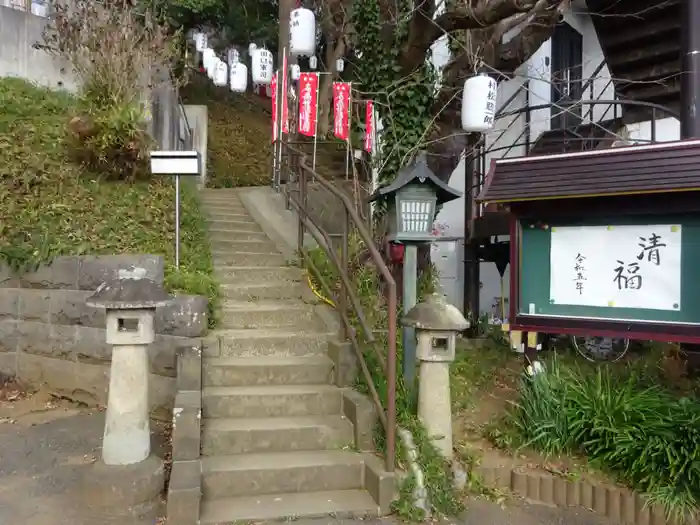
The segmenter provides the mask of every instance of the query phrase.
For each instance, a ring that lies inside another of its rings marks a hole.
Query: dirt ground
[[[127,519],[112,514],[109,509],[91,510],[84,494],[84,477],[99,456],[104,424],[104,413],[98,409],[90,409],[57,397],[47,390],[30,391],[14,382],[0,386],[0,523],[7,524],[46,525],[142,525],[158,523],[158,516],[148,516],[141,520]],[[153,425],[155,452],[162,456],[165,451],[162,425]],[[163,514],[162,509],[158,509],[157,514]]]

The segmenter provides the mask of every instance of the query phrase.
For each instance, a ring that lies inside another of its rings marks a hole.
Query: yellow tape
[[[332,307],[336,309],[336,305],[329,299],[324,296],[317,290],[312,281],[311,276],[307,271],[307,280],[310,288],[314,295],[322,301]]]

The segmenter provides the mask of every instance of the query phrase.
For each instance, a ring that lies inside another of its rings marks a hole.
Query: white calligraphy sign
[[[646,225],[638,226],[552,227],[550,257],[550,300],[552,304],[679,311],[681,307],[681,246],[682,230],[680,225]]]

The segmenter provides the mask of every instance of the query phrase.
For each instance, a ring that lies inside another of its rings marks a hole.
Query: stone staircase
[[[374,516],[388,511],[387,487],[380,459],[368,452],[358,452],[357,406],[350,406],[351,393],[335,384],[334,362],[326,352],[334,337],[329,318],[306,285],[301,269],[288,265],[285,256],[249,213],[236,190],[202,190],[202,201],[209,218],[214,264],[223,289],[221,326],[213,335],[219,343],[207,346],[203,359],[201,472],[202,488],[201,525],[227,524],[241,520],[257,520],[331,515]]]

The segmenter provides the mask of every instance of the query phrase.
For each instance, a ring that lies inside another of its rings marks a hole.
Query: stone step
[[[209,229],[208,233],[210,241],[213,243],[217,243],[221,241],[227,242],[236,241],[241,241],[272,242],[266,234],[261,230],[256,231],[244,230],[236,230],[232,229],[228,230],[215,230]]]
[[[260,239],[253,240],[233,239],[211,239],[212,254],[215,256],[223,252],[230,254],[238,252],[272,253],[280,253],[276,246],[270,239],[265,237]],[[237,264],[243,264],[243,263],[236,261]]]
[[[278,328],[293,328],[309,330],[325,330],[325,323],[316,313],[313,306],[295,301],[286,303],[278,301],[273,302],[234,301],[228,300],[221,309],[220,328],[241,329]]]
[[[202,458],[202,490],[204,498],[214,499],[235,496],[246,496],[283,493],[357,489],[363,488],[364,461],[361,454],[351,451],[332,451],[302,451],[270,453],[243,454],[224,456],[208,456]]]
[[[282,265],[277,267],[271,266],[255,266],[215,265],[214,269],[218,280],[222,283],[239,283],[243,282],[248,283],[257,281],[261,282],[268,281],[301,281],[303,277],[304,273],[300,268]]]
[[[206,358],[203,367],[203,376],[204,386],[228,386],[330,384],[332,376],[333,362],[326,356],[289,356],[237,357],[211,358]]]
[[[202,207],[210,213],[232,212],[248,214],[248,211],[240,200],[212,199],[204,199],[202,202]]]
[[[325,355],[329,339],[333,336],[329,333],[308,332],[293,330],[261,329],[259,330],[217,330],[212,335],[217,337],[219,344],[213,348],[209,345],[205,346],[205,356],[210,357],[263,356],[286,356]]]
[[[285,256],[281,253],[275,247],[273,251],[254,252],[242,250],[241,251],[220,249],[212,251],[212,258],[215,265],[226,266],[233,266],[237,265],[244,266],[267,266],[276,267],[283,266],[287,262]]]
[[[214,232],[224,232],[232,230],[241,231],[259,232],[262,233],[262,229],[257,223],[250,221],[228,220],[212,220],[214,219],[208,221],[208,230],[211,235]]]
[[[322,450],[346,448],[352,446],[354,440],[352,424],[343,416],[308,416],[302,417],[250,418],[230,418],[208,419],[203,420],[202,454],[208,456],[250,453]]]
[[[207,387],[203,388],[202,402],[203,406],[203,416],[209,418],[227,417],[232,418],[261,417],[285,417],[316,415],[335,415],[340,414],[341,406],[341,390],[334,385],[285,385],[281,386]]]
[[[228,299],[240,301],[268,300],[277,299],[300,299],[304,297],[309,290],[305,283],[300,282],[280,281],[271,281],[263,283],[237,283],[225,278],[219,278],[221,292],[223,297]]]
[[[240,211],[213,211],[204,209],[204,212],[209,221],[215,221],[228,222],[232,221],[242,223],[252,223],[257,224],[253,218],[246,212]]]
[[[202,501],[200,525],[229,525],[240,522],[286,519],[292,521],[299,519],[323,518],[330,521],[330,515],[337,519],[351,518],[375,517],[379,515],[379,508],[366,490],[342,490],[340,491],[324,491],[304,493],[293,493],[229,498]]]

